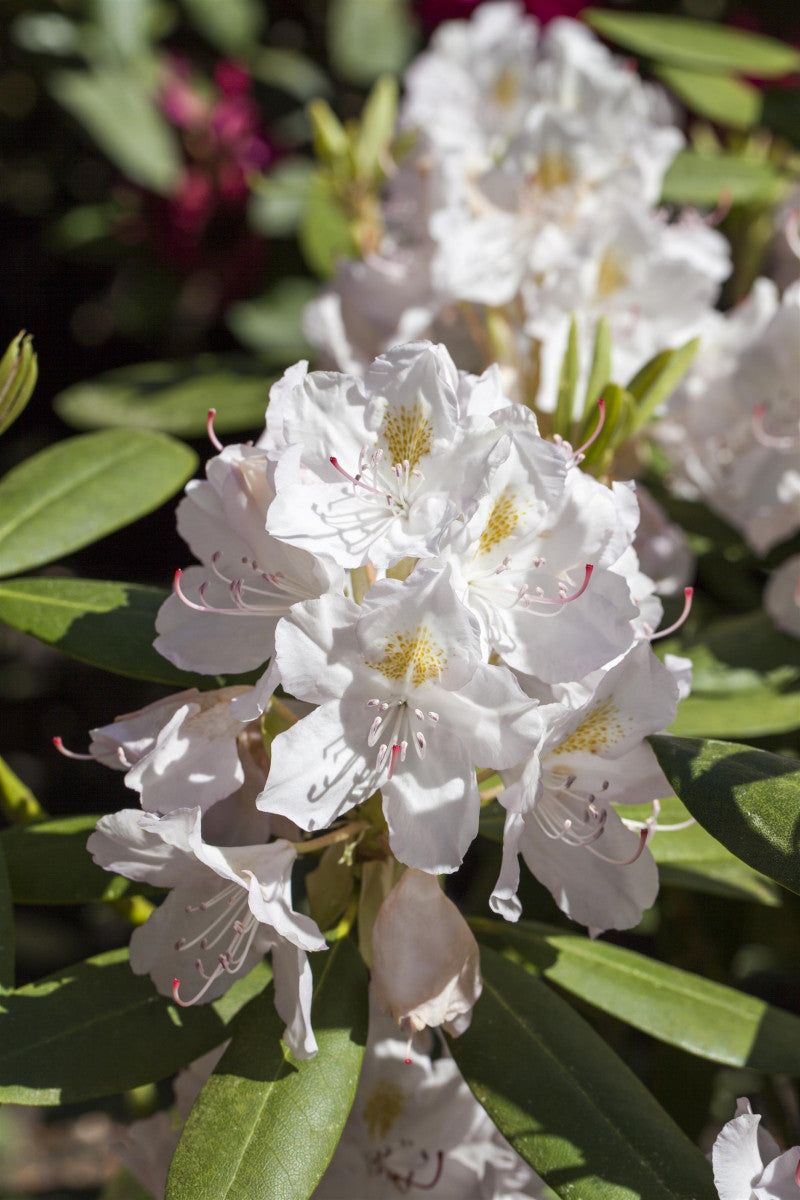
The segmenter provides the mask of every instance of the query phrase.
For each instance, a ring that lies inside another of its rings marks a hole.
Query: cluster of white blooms
[[[581,374],[587,375],[595,325],[605,317],[612,333],[612,377],[625,381],[656,352],[681,344],[695,334],[730,270],[727,241],[692,213],[671,221],[657,206],[664,174],[683,142],[666,95],[609,52],[581,22],[559,18],[542,31],[517,2],[479,6],[469,21],[445,22],[407,72],[399,130],[413,145],[387,183],[379,247],[361,261],[341,263],[332,285],[307,309],[306,328],[313,343],[340,369],[360,372],[381,349],[423,335],[445,343],[459,366],[480,372],[491,361],[501,360],[508,393],[549,412],[555,407],[559,373],[572,317],[576,321]]]
[[[457,371],[445,347],[419,341],[388,351],[361,378],[293,366],[273,388],[264,431],[256,446],[228,446],[208,462],[206,481],[191,483],[177,513],[179,529],[202,564],[178,573],[176,589],[159,614],[157,647],[181,668],[208,673],[260,672],[255,685],[180,693],[92,733],[91,756],[125,773],[142,806],[102,818],[88,845],[98,864],[172,891],[131,940],[131,965],[182,1004],[212,999],[270,950],[276,979],[276,1000],[295,1054],[313,1054],[308,953],[326,946],[317,924],[291,908],[291,874],[297,851],[349,840],[350,861],[385,859],[410,869],[389,879],[372,914],[372,966],[379,999],[409,1033],[433,1024],[463,1031],[481,987],[474,938],[434,877],[457,870],[479,829],[482,781],[491,776],[507,813],[502,866],[491,907],[515,921],[520,855],[563,910],[594,931],[633,926],[657,895],[657,875],[644,828],[624,821],[614,807],[651,801],[671,792],[644,737],[667,727],[676,713],[681,662],[664,667],[648,645],[662,610],[632,548],[639,515],[633,484],[605,485],[579,470],[579,454],[541,437],[533,412],[504,396],[497,367],[478,377]],[[278,712],[285,717],[277,735],[263,736]]]
[[[655,435],[673,464],[675,490],[688,497],[701,499],[738,530],[759,556],[800,530],[800,396],[798,346],[800,326],[800,282],[792,284],[781,297],[770,279],[759,278],[748,297],[728,314],[710,313],[706,319],[701,350],[687,379],[670,399],[664,419],[656,426]]]

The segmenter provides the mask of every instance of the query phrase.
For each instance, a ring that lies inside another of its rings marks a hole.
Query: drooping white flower
[[[759,278],[747,299],[724,317],[710,318],[701,351],[685,381],[670,399],[665,419],[656,426],[654,435],[673,461],[673,486],[679,494],[704,499],[714,511],[738,530],[757,554],[763,554],[800,528],[800,391],[797,366],[797,330],[800,319],[800,284],[792,285],[780,300],[773,282]]]
[[[372,982],[377,1003],[406,1031],[418,1032],[428,1026],[443,1026],[451,1033],[460,1034],[469,1026],[474,1005],[482,989],[478,946],[474,936],[457,908],[444,894],[435,876],[409,868],[381,905],[372,932]]]
[[[589,699],[578,693],[571,702],[541,707],[546,728],[539,746],[524,768],[507,774],[509,785],[499,798],[507,811],[501,874],[491,900],[492,909],[513,921],[522,911],[517,896],[520,852],[532,873],[549,889],[561,910],[594,933],[634,926],[655,899],[659,876],[646,844],[646,831],[629,830],[611,806],[646,803],[673,792],[644,737],[665,728],[674,719],[678,696],[678,685],[645,643],[639,643],[610,670],[598,673]]]
[[[310,1023],[312,980],[305,952],[325,949],[326,944],[314,921],[291,908],[291,871],[296,855],[288,841],[232,847],[213,846],[204,841],[201,830],[202,812],[200,808],[182,808],[161,817],[136,810],[126,810],[101,818],[87,845],[98,865],[132,879],[172,889],[164,901],[131,937],[131,967],[136,974],[149,974],[158,990],[183,1004],[211,1001],[225,992],[236,978],[247,973],[268,950],[272,952],[277,1011],[288,1024],[284,1036],[296,1057],[307,1057],[317,1049]]]
[[[479,800],[474,764],[511,765],[526,757],[540,730],[535,701],[527,700],[508,669],[484,664],[475,621],[453,593],[448,568],[417,568],[407,580],[386,579],[375,584],[360,607],[344,598],[329,595],[296,607],[276,631],[276,669],[287,692],[321,706],[273,741],[270,775],[260,805],[268,812],[285,815],[305,829],[322,828],[380,788],[393,852],[401,862],[436,874],[456,870],[477,831]]]
[[[277,468],[278,490],[267,516],[267,529],[274,537],[314,553],[326,553],[347,569],[369,563],[383,568],[407,556],[417,557],[434,555],[443,532],[451,522],[472,511],[486,473],[504,451],[498,431],[487,420],[464,418],[459,398],[460,378],[445,347],[413,342],[390,351],[372,364],[362,382],[352,377],[316,371],[274,395],[268,413],[268,441],[277,454],[285,447]]]
[[[244,685],[202,692],[192,689],[171,696],[119,718],[110,725],[92,729],[89,755],[75,755],[63,750],[60,739],[55,739],[56,747],[71,757],[92,758],[112,768],[126,771],[125,784],[140,794],[142,805],[146,810],[163,813],[191,805],[200,805],[204,810],[237,790],[244,783],[244,770],[241,763],[237,739],[243,732],[242,722],[231,707],[233,701],[247,696],[251,689]]]
[[[275,468],[261,447],[230,445],[206,464],[207,481],[191,481],[177,511],[178,531],[202,565],[189,568],[179,576],[178,591],[163,604],[156,620],[158,652],[182,669],[207,673],[238,674],[261,666],[273,653],[275,625],[294,603],[342,587],[342,572],[333,563],[274,539],[265,531],[266,513],[275,496]]]
[[[780,630],[796,637],[800,637],[800,555],[796,555],[786,560],[770,577],[764,592],[764,604],[768,613]]]
[[[532,413],[519,405],[496,413],[497,425],[511,437],[508,457],[495,469],[473,516],[442,539],[441,558],[452,565],[455,590],[480,623],[484,654],[494,651],[513,669],[549,682],[581,678],[624,652],[633,642],[632,620],[638,615],[624,578],[604,569],[616,561],[630,540],[635,520],[627,510],[635,502],[625,489],[610,490],[578,470],[569,470],[560,450],[540,437]]]
[[[313,1196],[313,1200],[340,1200],[344,1195],[373,1200],[397,1200],[398,1196],[419,1192],[446,1200],[519,1200],[542,1195],[544,1185],[502,1137],[482,1107],[475,1100],[445,1048],[435,1061],[407,1042],[389,1017],[380,1015],[375,1003],[371,1004],[368,1042],[355,1101],[336,1152]]]
[[[760,1126],[761,1116],[753,1113],[749,1101],[741,1097],[737,1103],[735,1117],[723,1127],[714,1144],[712,1152],[714,1179],[720,1200],[796,1200],[800,1187],[800,1145],[782,1153],[777,1143],[767,1131]]]

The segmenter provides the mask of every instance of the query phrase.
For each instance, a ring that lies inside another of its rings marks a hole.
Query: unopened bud
[[[474,1005],[482,990],[478,944],[460,912],[441,890],[436,877],[416,869],[409,869],[383,903],[374,925],[372,941],[372,975],[377,1001],[400,1024],[407,1022],[412,1030],[419,1031],[428,1026],[444,1025],[453,1034],[460,1034],[468,1027]]]
[[[14,338],[0,362],[0,434],[4,432],[21,413],[25,407],[33,391],[38,375],[37,357],[33,350],[31,336],[22,331]]]

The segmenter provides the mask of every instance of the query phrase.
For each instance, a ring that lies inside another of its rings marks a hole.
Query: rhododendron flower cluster
[[[516,921],[520,854],[566,913],[596,932],[635,925],[657,892],[657,876],[644,829],[627,826],[615,807],[652,801],[670,791],[644,738],[672,722],[679,686],[648,645],[661,608],[632,548],[639,513],[633,485],[607,486],[580,471],[578,453],[542,438],[532,411],[508,400],[495,367],[477,376],[458,371],[443,346],[417,341],[380,355],[362,378],[291,367],[272,390],[265,428],[256,446],[228,446],[207,463],[207,481],[190,484],[178,513],[178,527],[201,563],[177,574],[175,592],[159,613],[157,649],[179,667],[209,673],[262,669],[256,683],[177,695],[93,732],[89,755],[125,773],[143,808],[102,818],[88,845],[98,863],[123,875],[173,889],[132,941],[132,965],[182,1004],[212,999],[270,950],[276,979],[276,1000],[295,1054],[312,1054],[307,953],[326,946],[315,922],[292,909],[291,876],[295,856],[341,839],[351,862],[389,860],[409,870],[377,897],[371,953],[378,998],[409,1034],[430,1024],[464,1029],[481,988],[475,939],[434,878],[456,872],[480,828],[483,778],[501,772],[499,799],[507,812],[502,868],[491,906]]]
[[[555,408],[560,370],[571,322],[575,322],[581,377],[588,376],[594,328],[603,317],[612,332],[612,377],[627,379],[658,351],[683,343],[697,333],[730,269],[728,243],[693,212],[671,216],[657,207],[665,173],[684,141],[666,93],[643,81],[624,61],[613,56],[583,23],[561,16],[543,27],[516,2],[481,4],[467,21],[445,21],[407,72],[399,125],[401,139],[414,141],[388,178],[376,251],[360,261],[342,262],[331,286],[307,309],[306,330],[313,343],[340,369],[362,371],[376,352],[414,336],[429,336],[446,344],[459,366],[475,371],[499,360],[510,394],[548,413]]]

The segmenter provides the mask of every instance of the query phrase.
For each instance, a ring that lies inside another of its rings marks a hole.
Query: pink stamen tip
[[[645,848],[649,834],[648,828],[645,828],[640,831],[640,839],[638,848],[632,857],[620,863],[619,865],[626,866],[634,864],[639,859]]]
[[[798,1188],[800,1188],[800,1159],[799,1159],[794,1175],[794,1181]],[[800,257],[800,255],[797,256]]]
[[[214,420],[216,416],[216,410],[212,408],[208,410],[207,421],[207,434],[210,441],[216,450],[221,452],[224,448],[216,434],[214,428]]]
[[[178,568],[175,572],[173,583],[174,590],[179,599],[188,607],[197,611],[204,612],[209,611],[208,606],[204,604],[199,604],[188,598],[182,589],[181,583],[182,573],[182,569]],[[200,588],[201,596],[205,586],[201,584]]]
[[[52,739],[53,744],[57,751],[65,757],[75,760],[82,761],[94,761],[94,755],[77,753],[67,749],[64,745],[60,736],[54,736]]]
[[[179,996],[180,980],[175,977],[172,982],[172,994],[174,1001],[180,1005],[184,1003]]]
[[[597,406],[599,411],[599,417],[597,426],[591,435],[583,445],[573,453],[574,460],[584,455],[586,450],[595,442],[604,426],[606,412],[604,399],[600,398],[597,402]]]
[[[691,611],[693,600],[693,587],[686,587],[684,590],[684,606],[681,614],[677,620],[667,628],[649,635],[649,641],[656,640],[670,635],[678,630],[686,621]]]
[[[402,744],[393,744],[391,750],[391,754],[388,773],[388,777],[390,780],[393,776],[396,764],[398,759],[401,755],[402,751]]]

